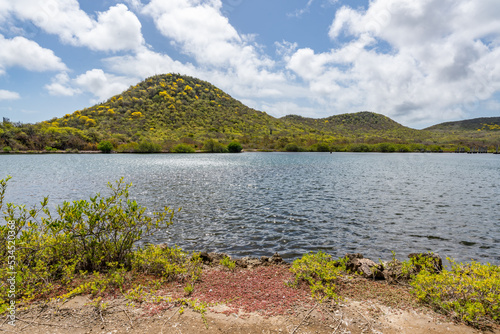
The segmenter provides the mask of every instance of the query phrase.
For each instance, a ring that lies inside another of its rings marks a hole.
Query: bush
[[[8,153],[12,151],[12,148],[9,146],[5,146],[4,148],[3,146],[3,151],[4,153]]]
[[[137,153],[157,153],[162,151],[162,149],[161,145],[152,142],[146,141],[141,141],[135,151]]]
[[[140,206],[134,201],[129,199],[128,189],[132,185],[125,185],[121,179],[115,185],[109,184],[111,194],[106,197],[97,194],[89,199],[64,203],[56,208],[57,214],[53,216],[48,207],[48,198],[44,198],[39,208],[28,209],[23,205],[16,205],[9,203],[3,209],[3,198],[9,177],[0,181],[0,210],[4,209],[5,219],[9,224],[0,227],[0,257],[5,258],[9,255],[8,240],[16,240],[16,261],[15,270],[18,274],[16,278],[22,289],[18,294],[19,298],[32,299],[37,294],[41,295],[48,294],[56,281],[64,283],[71,282],[79,271],[111,271],[119,263],[126,268],[131,268],[132,251],[135,244],[143,238],[157,233],[159,229],[172,224],[173,211],[167,208],[151,215],[146,215],[146,208]],[[7,273],[12,272],[5,261],[0,268],[0,279],[4,282],[10,277]],[[0,302],[7,300],[7,285],[1,285],[0,290]]]
[[[205,141],[203,146],[203,150],[212,153],[227,153],[228,151],[226,147],[222,144],[218,142],[219,141],[212,139],[208,139],[210,140]]]
[[[242,145],[238,142],[234,141],[230,143],[227,148],[230,153],[237,153],[241,152],[243,148]]]
[[[191,146],[190,145],[181,143],[173,147],[172,152],[175,153],[195,153],[195,149]]]
[[[227,256],[224,257],[224,258],[220,260],[220,264],[225,267],[229,269],[230,270],[234,270],[236,265],[237,264],[233,261]]]
[[[133,253],[132,264],[133,269],[147,274],[151,274],[163,277],[165,280],[170,281],[177,278],[186,279],[197,280],[201,272],[202,262],[198,254],[193,255],[183,252],[180,248],[176,247],[171,248],[150,244],[142,248],[139,249]]]
[[[473,261],[468,264],[458,264],[448,258],[451,264],[451,270],[444,269],[441,273],[435,274],[423,269],[410,284],[413,288],[413,292],[419,300],[429,304],[439,311],[443,312],[476,326],[481,326],[486,324],[492,320],[500,324],[500,267],[489,264],[484,265]]]
[[[298,145],[294,143],[290,143],[285,146],[285,150],[288,152],[299,152],[300,149]]]
[[[301,258],[294,261],[290,270],[295,276],[295,286],[302,281],[308,282],[313,296],[313,297],[321,301],[330,298],[336,301],[340,299],[335,290],[336,286],[336,281],[342,276],[342,272],[346,272],[346,259],[341,259],[337,261],[333,261],[331,256],[322,252],[305,254]]]
[[[330,146],[329,148],[328,144],[324,143],[319,143],[316,148],[316,151],[319,152],[329,152],[330,150]]]
[[[131,153],[136,152],[137,149],[138,151],[139,144],[135,142],[129,142],[131,143],[121,144],[117,147],[116,151],[122,153]]]
[[[365,144],[356,144],[351,146],[350,149],[351,152],[370,152],[371,150],[369,146]]]
[[[380,143],[377,148],[377,151],[386,153],[387,152],[395,152],[396,150],[396,148],[394,144],[388,143]]]
[[[113,144],[109,141],[102,141],[97,145],[97,149],[101,151],[103,153],[110,153],[113,149]]]

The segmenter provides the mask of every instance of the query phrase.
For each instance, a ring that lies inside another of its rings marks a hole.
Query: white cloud
[[[8,67],[21,67],[30,71],[44,72],[42,71],[66,70],[66,66],[59,57],[55,56],[53,51],[42,47],[35,42],[22,37],[16,37],[12,39],[7,39],[2,35],[0,33],[0,75],[5,72]]]
[[[104,59],[104,62],[109,70],[113,72],[129,76],[129,77],[144,78],[158,74],[171,73],[181,73],[191,75],[196,75],[197,70],[191,63],[184,64],[178,61],[173,60],[172,58],[165,54],[158,53],[145,48],[143,48],[134,55],[130,55],[111,57]]]
[[[20,95],[16,92],[5,90],[0,89],[0,101],[5,100],[13,100],[20,99]]]
[[[500,19],[500,8],[496,1],[448,0],[375,0],[370,2],[367,9],[353,9],[345,6],[338,10],[330,27],[329,35],[340,47],[319,54],[311,49],[299,49],[287,59],[287,67],[307,82],[314,102],[338,113],[370,110],[382,113],[405,123],[431,122],[473,114],[479,101],[490,99],[494,93],[500,91]]]
[[[51,84],[46,85],[45,87],[49,92],[50,95],[59,96],[73,96],[81,93],[81,90],[76,88],[71,87],[70,79],[68,74],[66,72],[62,72],[55,76],[52,80]]]
[[[104,101],[111,97],[124,91],[131,85],[136,83],[135,79],[113,75],[106,73],[101,69],[88,70],[86,73],[80,75],[74,79],[74,83],[83,90],[91,93],[98,98],[97,100],[93,100],[94,103]]]
[[[0,0],[0,7],[21,20],[31,21],[37,26],[49,33],[58,35],[63,42],[78,46],[85,46],[93,50],[104,51],[134,50],[145,43],[141,32],[141,24],[137,17],[123,3],[110,7],[108,11],[97,13],[97,20],[92,18],[81,9],[77,0],[48,0],[18,0],[14,1]]]

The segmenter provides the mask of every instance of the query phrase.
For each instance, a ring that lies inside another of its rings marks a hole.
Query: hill
[[[433,131],[478,131],[476,130],[496,131],[500,130],[500,117],[490,117],[486,118],[478,118],[466,120],[451,122],[447,122],[435,125],[427,128],[426,130]]]
[[[100,104],[37,124],[14,124],[6,120],[0,125],[0,147],[5,151],[14,150],[97,150],[97,143],[105,140],[110,141],[115,150],[122,152],[136,151],[140,143],[153,143],[158,150],[169,151],[176,145],[182,143],[200,151],[208,140],[214,140],[226,145],[232,141],[238,141],[247,149],[270,150],[303,150],[322,151],[335,150],[358,151],[376,151],[453,150],[460,145],[497,145],[500,140],[500,134],[492,121],[454,122],[472,128],[481,125],[486,131],[457,131],[457,126],[444,124],[422,130],[408,128],[383,115],[370,112],[362,112],[338,115],[320,119],[290,115],[278,119],[263,112],[248,107],[208,82],[192,77],[175,74],[153,76]]]

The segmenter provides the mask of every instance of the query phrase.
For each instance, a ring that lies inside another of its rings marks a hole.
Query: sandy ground
[[[207,312],[204,320],[201,314],[187,308],[180,314],[180,307],[175,306],[154,316],[147,315],[143,308],[127,306],[126,299],[111,300],[106,309],[101,311],[89,304],[90,300],[87,296],[77,296],[62,305],[58,304],[37,305],[28,310],[19,310],[15,328],[4,322],[0,327],[0,332],[37,334],[48,333],[92,334],[137,333],[183,333],[187,334],[236,333],[354,333],[406,333],[410,334],[455,333],[459,334],[488,333],[500,334],[500,329],[496,328],[486,331],[481,331],[462,324],[455,324],[430,311],[424,312],[398,310],[370,301],[363,302],[347,300],[338,305],[332,304],[317,304],[309,309],[299,309],[294,316],[280,316],[266,317],[256,314],[227,314],[220,313],[228,309],[223,305],[218,305]]]

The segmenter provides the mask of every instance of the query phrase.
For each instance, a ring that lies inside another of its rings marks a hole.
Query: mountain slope
[[[417,130],[406,127],[383,115],[370,112],[362,112],[338,115],[320,119],[290,115],[277,119],[263,112],[247,107],[210,83],[192,77],[175,74],[153,76],[100,104],[37,124],[13,124],[7,121],[0,123],[0,150],[44,150],[60,149],[95,150],[98,142],[108,139],[118,151],[134,151],[139,143],[154,143],[166,152],[179,143],[187,144],[200,150],[208,139],[215,139],[224,144],[237,140],[247,149],[284,150],[288,147],[301,150],[323,150],[328,149],[374,151],[381,149],[380,144],[392,143],[390,149],[401,150],[443,149],[452,151],[458,146],[496,146],[500,141],[500,117],[445,123],[423,130]]]
[[[466,131],[489,130],[493,131],[500,130],[500,117],[490,117],[486,118],[478,118],[466,120],[451,122],[447,122],[435,125],[427,128],[426,130],[433,131]]]

